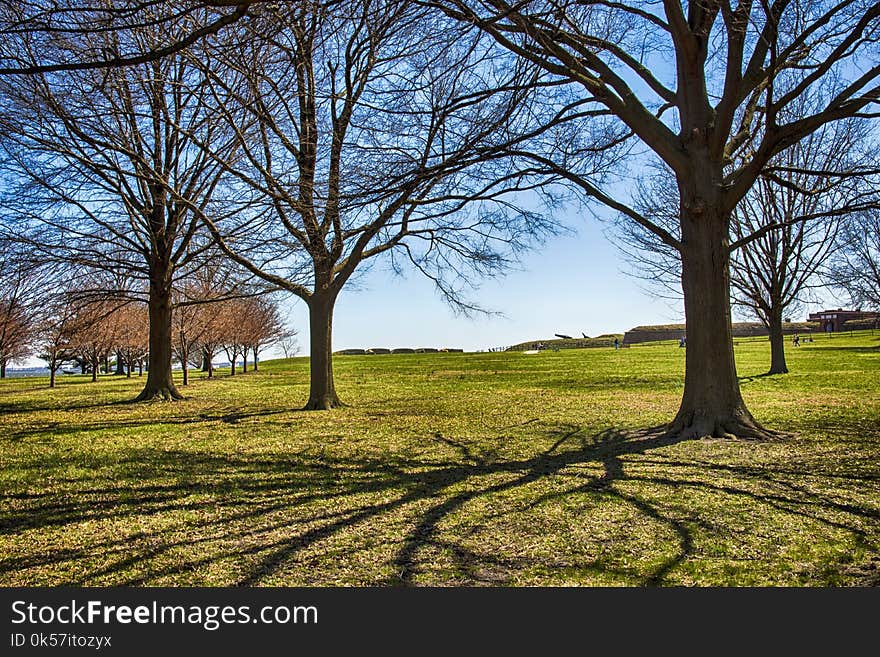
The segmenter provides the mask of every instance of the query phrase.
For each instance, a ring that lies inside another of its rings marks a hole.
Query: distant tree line
[[[0,275],[0,378],[6,378],[8,365],[36,357],[45,361],[50,373],[49,387],[55,387],[57,373],[65,367],[71,367],[83,374],[90,373],[94,382],[101,371],[131,377],[135,369],[140,377],[150,368],[149,314],[145,303],[105,293],[98,295],[86,285],[87,278],[55,287],[22,272],[16,276]],[[225,353],[234,376],[240,362],[244,373],[249,363],[256,372],[261,351],[274,344],[286,340],[288,353],[295,352],[295,332],[286,326],[277,297],[265,294],[230,294],[206,287],[203,280],[192,280],[175,293],[171,342],[174,357],[183,371],[183,386],[189,383],[188,370],[193,367],[203,369],[210,378],[214,375],[213,359]]]

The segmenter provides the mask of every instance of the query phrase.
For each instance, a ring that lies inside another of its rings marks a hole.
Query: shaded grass
[[[789,351],[790,375],[761,377],[770,360],[767,342],[745,341],[736,346],[744,397],[758,420],[793,437],[766,443],[715,440],[671,442],[655,429],[674,415],[681,395],[684,350],[666,345],[521,354],[510,352],[336,357],[337,387],[348,407],[328,413],[297,411],[308,396],[307,359],[262,363],[260,373],[207,380],[196,375],[184,402],[127,404],[143,381],[107,377],[95,384],[64,376],[57,391],[46,390],[38,379],[14,379],[0,383],[0,585],[571,585],[824,586],[877,584],[880,567],[880,395],[880,335],[867,334],[826,339]]]

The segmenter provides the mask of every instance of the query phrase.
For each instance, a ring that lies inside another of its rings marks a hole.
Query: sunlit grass
[[[790,436],[774,442],[708,440],[672,443],[644,430],[672,419],[681,397],[684,350],[670,344],[539,353],[428,354],[336,357],[337,389],[348,406],[335,412],[300,412],[308,391],[306,358],[262,363],[260,372],[208,380],[196,374],[183,402],[128,405],[143,380],[105,377],[94,385],[86,377],[64,376],[54,392],[41,379],[12,379],[0,382],[0,495],[0,585],[771,585],[775,586],[877,584],[880,573],[880,333],[828,338],[789,351],[790,375],[764,377],[770,354],[766,341],[743,341],[736,347],[744,397],[757,420]]]

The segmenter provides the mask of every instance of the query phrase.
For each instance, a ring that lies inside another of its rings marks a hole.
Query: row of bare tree
[[[473,309],[461,293],[478,277],[502,272],[522,251],[558,229],[563,200],[577,200],[587,209],[609,208],[673,254],[685,308],[688,347],[682,404],[668,431],[674,436],[767,436],[748,411],[739,390],[730,325],[731,263],[735,253],[786,226],[821,220],[829,213],[776,213],[748,206],[751,190],[766,183],[814,198],[831,182],[877,175],[876,157],[832,172],[786,162],[785,153],[845,120],[872,121],[880,100],[880,5],[874,0],[833,0],[609,2],[605,0],[342,0],[283,2],[212,0],[131,3],[106,0],[75,8],[49,0],[7,1],[0,12],[0,121],[6,229],[39,261],[59,260],[137,278],[148,292],[151,368],[141,399],[178,396],[171,375],[173,286],[219,253],[252,276],[300,297],[309,308],[311,381],[307,409],[329,409],[340,404],[333,381],[331,346],[333,308],[341,290],[362,268],[381,256],[397,269],[408,265],[433,279],[441,293],[460,309]],[[654,166],[670,181],[669,214],[640,207],[636,184]],[[876,200],[855,187],[835,202],[835,215],[871,212]]]
[[[0,275],[0,378],[5,378],[8,364],[35,356],[46,361],[50,374],[50,387],[54,387],[57,372],[67,363],[76,363],[83,373],[90,372],[94,382],[102,365],[105,372],[109,372],[111,358],[116,360],[116,373],[131,376],[135,367],[142,373],[150,359],[149,342],[149,314],[143,303],[122,299],[117,295],[95,295],[80,287],[69,285],[62,289],[47,288],[45,282],[23,273],[13,277]],[[209,379],[214,373],[213,359],[222,353],[227,356],[233,376],[240,361],[245,373],[250,358],[254,372],[258,369],[259,355],[265,347],[287,340],[286,354],[291,352],[291,340],[296,333],[286,327],[276,299],[267,295],[209,295],[203,281],[192,281],[190,285],[175,293],[175,307],[172,317],[171,348],[183,372],[183,385],[189,385],[189,368],[195,365],[205,370]]]

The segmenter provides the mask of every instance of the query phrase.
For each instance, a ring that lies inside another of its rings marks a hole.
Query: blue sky
[[[457,316],[435,291],[431,282],[415,272],[404,278],[393,274],[380,263],[339,296],[334,319],[333,348],[408,347],[450,347],[473,351],[506,346],[529,340],[552,339],[556,332],[580,337],[582,332],[590,336],[624,331],[636,325],[682,321],[680,305],[652,297],[640,287],[640,282],[624,273],[627,263],[603,233],[603,225],[592,219],[567,221],[577,232],[552,238],[541,248],[526,255],[520,269],[501,278],[485,280],[473,297],[484,307],[500,312],[502,316],[478,316],[471,318]],[[290,300],[290,314],[303,354],[308,351],[308,321],[304,303]]]
[[[457,316],[435,291],[431,282],[414,272],[405,277],[396,276],[380,263],[342,292],[337,303],[334,319],[333,349],[384,347],[388,348],[411,347],[461,348],[467,351],[486,350],[532,340],[553,339],[555,332],[580,337],[582,332],[592,337],[605,333],[621,333],[638,325],[677,323],[684,322],[681,302],[658,297],[644,287],[644,282],[624,273],[630,270],[625,258],[602,231],[608,226],[588,216],[582,220],[573,215],[565,222],[577,232],[552,238],[544,246],[526,255],[520,269],[498,279],[485,280],[472,298],[503,316],[478,316],[471,318]],[[292,297],[287,303],[291,324],[298,332],[300,355],[308,355],[308,317],[305,305]],[[827,296],[823,301],[807,305],[802,313],[791,318],[803,322],[807,314],[827,305],[835,307],[844,303]],[[280,356],[280,350],[270,349],[264,358]]]

